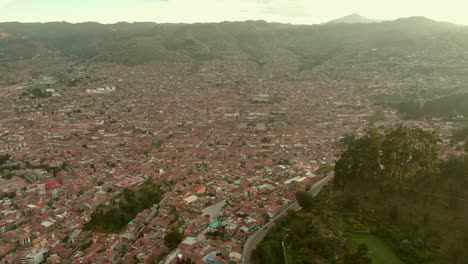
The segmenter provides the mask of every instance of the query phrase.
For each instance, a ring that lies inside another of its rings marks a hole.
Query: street
[[[250,257],[253,251],[257,246],[264,238],[268,233],[270,229],[274,226],[276,220],[287,215],[287,210],[292,209],[296,211],[300,209],[299,204],[295,201],[284,209],[284,210],[279,213],[266,224],[266,226],[260,229],[249,237],[244,245],[243,249],[243,253],[241,261],[241,264],[251,264]],[[310,192],[314,198],[328,182],[334,178],[334,172],[332,171],[324,178],[317,182],[310,188],[309,192]]]

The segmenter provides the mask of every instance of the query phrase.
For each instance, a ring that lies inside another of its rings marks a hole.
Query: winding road
[[[268,233],[271,228],[275,225],[275,220],[279,219],[287,214],[288,209],[298,210],[301,208],[297,202],[297,200],[284,209],[273,218],[263,227],[249,237],[244,245],[243,250],[242,258],[241,260],[241,264],[250,264],[251,262],[250,258],[253,251],[257,246],[264,238]],[[314,198],[328,182],[332,180],[334,176],[334,172],[332,171],[325,177],[317,182],[310,188],[309,193],[311,193]]]

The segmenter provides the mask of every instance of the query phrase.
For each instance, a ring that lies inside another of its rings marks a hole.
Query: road
[[[301,208],[297,202],[295,201],[284,209],[284,210],[279,213],[273,218],[263,227],[249,237],[244,245],[243,250],[242,258],[241,260],[241,264],[251,264],[250,257],[253,251],[257,246],[264,238],[268,233],[271,228],[275,225],[275,220],[279,219],[287,215],[287,212],[290,208],[296,211]],[[333,179],[335,173],[331,172],[325,177],[317,182],[310,188],[309,193],[311,193],[314,198],[328,182]]]

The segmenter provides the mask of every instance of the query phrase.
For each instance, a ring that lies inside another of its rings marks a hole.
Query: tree
[[[453,157],[445,161],[440,164],[440,170],[441,174],[445,180],[447,180],[451,188],[452,187],[458,189],[458,187],[462,187],[466,182],[466,176],[468,173],[467,159],[463,157]]]
[[[188,258],[187,258],[185,262],[185,264],[195,264],[195,263],[192,259]]]
[[[393,190],[399,189],[408,184],[413,183],[423,177],[431,179],[438,175],[440,161],[439,152],[439,145],[440,140],[435,133],[424,131],[420,129],[410,129],[402,126],[389,131],[385,134],[374,128],[367,131],[362,137],[351,140],[346,151],[340,157],[335,166],[335,178],[334,180],[335,188],[343,190],[346,185],[358,185],[363,183],[374,184],[382,190],[387,189]]]
[[[340,144],[341,144],[346,147],[356,139],[356,135],[352,134],[345,134],[340,140]]]
[[[251,257],[252,263],[273,263],[271,264],[280,263],[284,263],[283,259],[284,257],[280,240],[268,240],[261,243],[256,247],[252,253]]]
[[[397,223],[397,222],[399,218],[398,208],[397,206],[393,206],[390,211],[389,214],[389,219],[391,222],[392,223]]]
[[[346,254],[344,258],[343,264],[368,264],[372,263],[372,259],[368,256],[369,250],[367,245],[363,243],[361,243],[358,247],[356,252],[354,254],[350,253]]]
[[[2,178],[7,180],[12,179],[12,177],[15,175],[10,171],[6,172],[2,177]]]
[[[384,185],[393,189],[400,189],[406,184],[411,183],[416,181],[418,177],[430,177],[438,174],[440,161],[439,154],[439,148],[438,144],[440,140],[436,134],[432,132],[423,131],[422,129],[412,129],[401,126],[387,133],[381,147],[382,157],[383,176],[379,182]]]
[[[167,233],[166,234],[164,237],[164,244],[169,248],[172,250],[173,250],[182,242],[183,236],[179,229],[180,228],[173,228],[172,230]]]
[[[4,164],[4,163],[10,159],[12,157],[8,154],[7,154],[0,156],[0,165]]]
[[[464,139],[466,143],[466,139],[468,136],[468,126],[466,126],[464,127],[454,131],[452,137],[452,143],[457,143],[463,141]]]
[[[380,162],[380,149],[382,138],[381,132],[373,128],[367,131],[361,138],[352,138],[348,144],[348,149],[342,154],[335,167],[335,178],[334,180],[335,188],[342,189],[348,184],[357,180],[373,181],[377,180],[377,175],[379,175],[381,171]]]
[[[459,207],[459,194],[458,190],[451,190],[453,191],[449,194],[448,203],[449,208],[453,211],[457,211],[457,210]]]
[[[423,114],[421,111],[421,106],[418,102],[410,100],[406,100],[397,105],[397,108],[399,112],[404,118],[409,119],[415,119],[419,118]]]
[[[118,233],[133,219],[143,210],[149,208],[154,204],[158,204],[161,199],[163,193],[159,186],[151,183],[146,183],[139,189],[135,191],[127,188],[120,193],[107,208],[105,212],[99,208],[92,214],[88,227],[91,230],[96,230],[100,232],[111,233]],[[108,188],[111,192],[112,188]]]
[[[358,210],[359,206],[359,200],[355,195],[349,194],[345,196],[345,200],[343,204],[343,209],[348,212],[355,212]]]
[[[313,207],[313,200],[312,196],[305,192],[296,192],[296,199],[299,205],[306,211],[310,211]]]

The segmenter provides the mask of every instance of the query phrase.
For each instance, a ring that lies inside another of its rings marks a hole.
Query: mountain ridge
[[[294,64],[298,64],[301,69],[311,69],[339,56],[357,49],[390,48],[397,48],[403,57],[431,47],[431,56],[435,56],[443,45],[444,41],[449,39],[455,50],[468,50],[468,28],[460,28],[453,24],[443,23],[420,17],[413,17],[377,23],[329,23],[318,25],[294,25],[256,21],[186,24],[159,24],[150,22],[105,24],[87,22],[76,24],[65,22],[35,23],[0,23],[0,31],[6,38],[0,39],[0,62],[12,62],[37,56],[42,52],[44,57],[48,54],[57,54],[61,57],[76,60],[109,62],[133,66],[159,60],[172,59],[177,55],[182,55],[198,63],[224,58],[226,54],[235,54],[257,64],[261,68],[274,62],[281,53],[281,61],[289,60]],[[456,35],[456,41],[452,40]]]
[[[326,23],[339,23],[352,24],[359,23],[363,24],[376,23],[382,22],[383,21],[368,18],[360,15],[356,13],[354,13],[346,16],[329,21]]]

